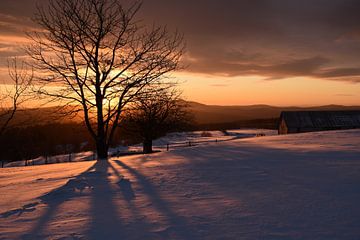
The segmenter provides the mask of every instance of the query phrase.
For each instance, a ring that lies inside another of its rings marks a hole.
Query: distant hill
[[[195,102],[188,102],[190,111],[194,114],[195,122],[202,125],[207,124],[232,123],[237,122],[247,122],[255,120],[278,119],[282,111],[316,111],[323,110],[321,111],[332,110],[360,110],[360,106],[351,106],[333,105],[329,105],[313,107],[297,107],[293,106],[285,107],[278,107],[266,105],[233,106],[206,105]]]
[[[352,106],[330,105],[314,107],[298,107],[294,106],[284,107],[280,107],[265,105],[232,106],[208,105],[195,102],[188,102],[189,110],[193,113],[196,124],[202,125],[226,123],[245,122],[256,120],[278,119],[280,115],[281,111],[295,111],[302,110],[306,111],[317,110],[360,110],[360,106]],[[15,121],[17,123],[28,125],[55,122],[77,122],[81,121],[81,117],[78,116],[74,118],[63,117],[60,115],[55,113],[58,108],[52,107],[47,108],[31,109],[26,109],[17,113]]]

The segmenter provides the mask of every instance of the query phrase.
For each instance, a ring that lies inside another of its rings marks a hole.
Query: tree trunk
[[[97,81],[96,90],[96,98],[97,118],[97,137],[96,141],[97,155],[98,161],[101,160],[107,160],[108,158],[108,145],[107,145],[105,129],[103,113],[103,97],[101,94],[101,90],[99,82],[100,82],[100,75],[97,71],[96,76],[96,83]]]
[[[153,152],[152,149],[152,139],[150,138],[145,138],[143,144],[143,153],[145,154],[149,154]]]
[[[99,139],[96,143],[97,153],[97,157],[98,159],[96,160],[107,160],[108,158],[108,148],[105,142],[105,139]]]

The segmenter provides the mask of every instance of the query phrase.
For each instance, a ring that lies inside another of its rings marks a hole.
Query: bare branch
[[[10,78],[12,81],[10,88],[5,88],[4,92],[0,95],[1,103],[6,103],[6,105],[0,106],[0,135],[4,132],[14,118],[15,114],[19,109],[22,104],[29,99],[28,91],[31,87],[34,74],[33,70],[29,71],[25,66],[24,62],[19,63],[19,62],[16,58],[8,59],[8,71]]]
[[[136,17],[143,3],[136,1],[126,7],[116,0],[50,0],[48,5],[39,7],[33,20],[42,27],[43,31],[28,33],[33,43],[26,50],[32,60],[32,65],[39,73],[36,79],[42,90],[38,92],[57,101],[62,100],[68,107],[70,103],[81,107],[86,125],[97,146],[98,153],[103,157],[107,157],[107,151],[119,123],[121,116],[128,105],[149,86],[160,83],[162,78],[168,73],[180,68],[179,62],[184,52],[183,36],[177,32],[171,33],[166,27],[154,26],[149,28],[143,27]],[[61,86],[61,90],[53,86]]]
[[[191,121],[191,117],[186,108],[186,102],[182,101],[180,92],[171,85],[161,85],[148,87],[141,94],[136,97],[136,101],[132,105],[132,109],[128,109],[125,121],[127,121],[127,131],[143,139],[144,149],[144,153],[152,153],[152,140],[157,138],[171,131],[177,130],[181,130]]]

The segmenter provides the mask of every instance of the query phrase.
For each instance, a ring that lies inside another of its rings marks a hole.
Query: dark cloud
[[[35,28],[35,25],[32,23],[30,18],[21,17],[17,17],[10,15],[0,14],[0,21],[1,35],[20,35],[25,33],[23,32],[29,31]]]
[[[235,61],[228,61],[224,60],[217,61],[213,61],[209,58],[194,60],[190,61],[190,65],[189,70],[196,72],[204,72],[223,75],[227,76],[250,75],[261,75],[265,76],[269,79],[276,78],[280,78],[300,76],[309,76],[316,75],[323,65],[329,62],[329,60],[321,57],[315,57],[303,59],[298,59],[287,61],[289,62],[267,64],[261,65],[257,64],[255,59],[252,63],[250,62],[242,61],[243,55]]]
[[[37,5],[43,4],[47,2],[47,0],[1,0],[1,4],[0,13],[17,17],[26,18],[31,18],[36,10]]]
[[[305,0],[299,1],[277,0],[255,0],[235,1],[200,0],[191,2],[154,0],[145,2],[144,7],[147,17],[160,23],[164,22],[172,26],[176,26],[187,35],[188,47],[188,54],[185,60],[190,64],[189,71],[233,76],[256,74],[272,79],[299,76],[310,76],[320,78],[329,78],[333,80],[356,81],[356,77],[360,76],[360,6],[360,1],[352,0]]]
[[[186,70],[192,72],[229,76],[254,75],[261,75],[267,80],[300,76],[308,76],[339,81],[349,81],[358,82],[360,75],[360,0],[303,0],[299,1],[279,0],[198,0],[194,1],[174,0],[144,0],[141,16],[144,21],[165,24],[173,29],[177,28],[186,35],[188,53],[183,60],[190,65]],[[30,1],[26,0],[1,0],[0,19],[1,34],[20,34],[24,29],[34,27],[30,20],[36,8],[35,2],[43,3],[47,0]],[[0,57],[12,54],[8,51],[1,51],[0,41]]]
[[[360,76],[360,67],[358,68],[346,68],[328,69],[324,70],[318,74],[319,77],[330,78],[347,77],[356,76]]]
[[[210,74],[226,76],[230,77],[248,75],[255,75],[264,76],[266,80],[274,80],[302,76],[327,79],[331,80],[353,82],[360,82],[358,78],[360,75],[360,68],[341,68],[327,67],[332,65],[331,60],[320,56],[298,59],[289,59],[286,61],[261,61],[257,59],[262,57],[260,54],[250,55],[236,53],[234,54],[224,55],[217,59],[208,56],[203,58],[188,57],[186,61],[189,66],[187,70],[193,72],[201,72]]]

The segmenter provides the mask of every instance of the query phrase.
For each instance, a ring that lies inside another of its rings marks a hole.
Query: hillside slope
[[[116,158],[108,162],[86,162],[27,167],[0,169],[0,239],[205,239],[345,239],[360,239],[360,190],[360,130],[351,130],[244,139],[204,145],[151,155]]]

